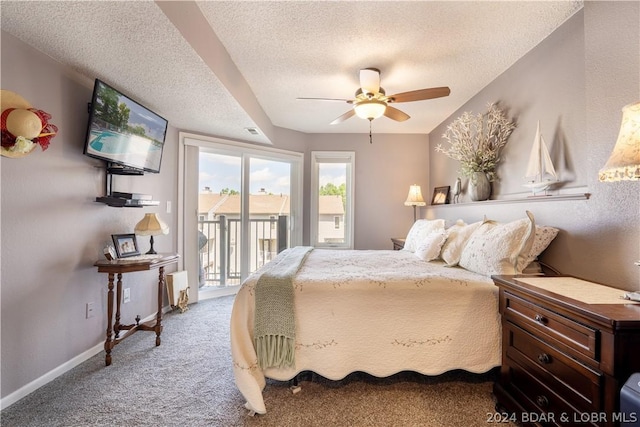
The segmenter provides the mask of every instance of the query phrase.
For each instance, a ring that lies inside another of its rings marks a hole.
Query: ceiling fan
[[[393,103],[418,101],[448,96],[451,93],[449,87],[439,87],[415,90],[392,95],[387,95],[382,87],[380,87],[380,70],[375,68],[366,68],[359,71],[360,88],[355,93],[355,99],[309,98],[296,98],[300,100],[310,100],[339,101],[353,104],[353,108],[340,116],[331,122],[332,125],[340,123],[356,115],[364,119],[371,121],[383,115],[393,120],[401,122],[410,118],[409,115],[389,105]]]

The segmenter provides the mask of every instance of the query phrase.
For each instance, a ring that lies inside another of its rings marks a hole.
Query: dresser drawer
[[[507,322],[503,325],[505,334],[506,353],[509,358],[514,360],[547,384],[564,399],[585,412],[598,412],[601,408],[601,395],[602,375],[577,361],[513,324]]]
[[[637,305],[614,303],[589,303],[573,297],[575,289],[580,289],[581,295],[594,295],[604,291],[602,285],[570,277],[538,277],[501,275],[492,277],[499,289],[500,313],[502,317],[502,367],[494,391],[500,410],[517,415],[524,425],[543,425],[582,426],[591,423],[604,427],[618,427],[620,418],[620,389],[631,373],[640,371],[640,311]],[[540,415],[545,417],[535,421],[529,415]]]
[[[506,386],[510,393],[525,407],[526,411],[523,415],[529,414],[529,418],[532,418],[530,413],[542,413],[547,414],[545,418],[548,422],[543,425],[576,425],[570,421],[577,420],[581,420],[580,415],[583,412],[575,408],[543,383],[540,379],[536,378],[532,373],[512,359],[507,358],[508,374],[509,381]],[[591,423],[586,422],[579,425],[596,425]]]
[[[504,298],[504,318],[537,335],[547,338],[560,348],[573,350],[597,362],[599,358],[597,351],[597,331],[578,322],[513,295],[505,291]]]

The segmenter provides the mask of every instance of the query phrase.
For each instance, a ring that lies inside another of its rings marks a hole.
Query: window
[[[312,178],[311,195],[311,210],[310,214],[311,230],[311,245],[318,247],[323,247],[353,249],[353,190],[354,186],[353,179],[353,173],[355,165],[355,152],[329,152],[313,151],[311,155]]]

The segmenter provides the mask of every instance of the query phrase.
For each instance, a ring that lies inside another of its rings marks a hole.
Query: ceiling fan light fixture
[[[385,102],[374,99],[359,102],[354,108],[357,116],[363,119],[372,120],[381,117],[384,113],[387,106]]]

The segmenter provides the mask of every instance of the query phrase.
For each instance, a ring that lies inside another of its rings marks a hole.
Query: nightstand
[[[404,247],[406,238],[391,238],[393,245],[393,250],[402,250]]]
[[[517,421],[523,424],[584,425],[615,426],[626,420],[620,410],[619,394],[622,386],[632,373],[640,371],[640,304],[619,298],[625,291],[571,277],[491,276],[499,290],[499,309],[502,319],[502,364],[499,378],[494,387],[499,413],[504,409],[515,416]]]

